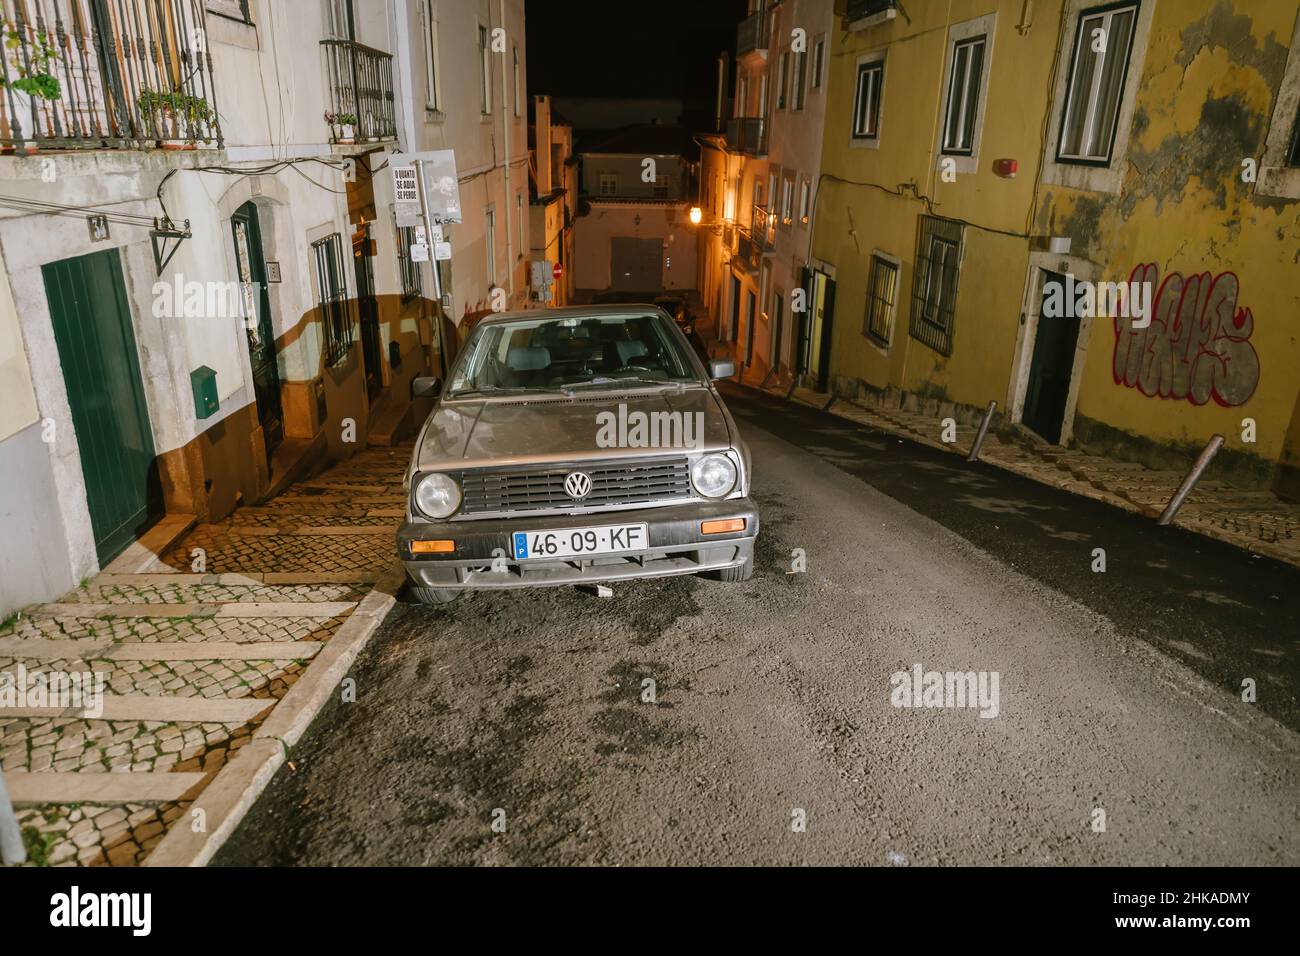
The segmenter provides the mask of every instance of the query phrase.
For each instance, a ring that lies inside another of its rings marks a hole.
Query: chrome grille
[[[471,471],[461,475],[463,501],[461,515],[555,509],[594,509],[691,498],[693,494],[689,477],[689,461],[685,456],[612,463],[575,464],[516,471]],[[575,501],[564,491],[564,479],[572,471],[582,471],[591,477],[591,491],[583,500]]]

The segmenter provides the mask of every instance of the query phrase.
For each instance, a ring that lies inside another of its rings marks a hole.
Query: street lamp
[[[697,225],[701,223],[703,217],[702,210],[699,206],[694,206],[690,208],[689,217],[692,224]]]

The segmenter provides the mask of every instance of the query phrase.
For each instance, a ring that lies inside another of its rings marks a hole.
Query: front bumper
[[[405,522],[397,532],[398,553],[412,582],[419,586],[443,589],[497,589],[566,585],[687,574],[739,566],[752,559],[755,540],[759,530],[759,516],[754,502],[746,497],[715,502],[559,516],[531,517],[526,513],[503,519],[448,522]],[[512,560],[512,533],[522,531],[543,531],[645,522],[650,546],[637,552],[581,558]],[[743,517],[746,523],[744,531],[704,536],[699,527],[703,521]],[[453,539],[456,551],[445,554],[412,554],[411,541]]]

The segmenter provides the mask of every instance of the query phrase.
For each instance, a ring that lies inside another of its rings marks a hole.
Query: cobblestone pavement
[[[1156,518],[1184,479],[1183,472],[1165,471],[1045,444],[1016,433],[990,431],[981,449],[981,460],[1046,484]],[[1243,490],[1223,482],[1202,479],[1179,511],[1176,525],[1300,567],[1300,505],[1289,503],[1268,492]],[[926,406],[912,409],[834,399],[832,395],[772,382],[757,369],[745,373],[742,384],[809,406],[825,409],[832,414],[933,447],[965,456],[969,451],[979,424],[956,416],[951,406],[932,401]],[[943,419],[951,416],[957,419],[957,442],[945,443],[940,440]]]
[[[320,476],[299,483],[265,506],[242,508],[221,522],[196,526],[160,556],[166,571],[132,574],[102,573],[54,603],[29,608],[0,630],[0,672],[26,677],[27,696],[15,708],[0,707],[0,761],[28,848],[29,865],[134,865],[142,862],[174,823],[189,827],[188,807],[231,756],[252,740],[256,729],[346,620],[374,582],[393,566],[393,533],[405,503],[400,483],[409,448],[368,449]],[[53,673],[92,674],[102,682],[102,706],[84,710],[59,705],[89,701],[32,696],[32,687]]]

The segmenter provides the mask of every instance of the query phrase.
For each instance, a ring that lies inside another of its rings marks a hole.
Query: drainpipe
[[[506,225],[508,281],[511,304],[512,309],[514,305],[516,259],[514,253],[513,226],[517,213],[516,199],[511,188],[511,177],[510,130],[514,106],[513,97],[517,94],[511,82],[512,78],[510,73],[511,65],[507,60],[510,49],[502,52],[502,83],[504,162],[503,176],[506,199]],[[499,0],[500,24],[503,30],[506,22],[505,11],[505,0]],[[510,91],[510,97],[506,96],[506,91]]]

